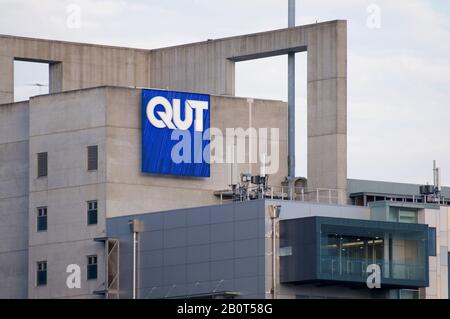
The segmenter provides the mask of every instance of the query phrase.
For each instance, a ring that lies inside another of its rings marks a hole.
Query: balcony
[[[304,218],[280,221],[280,241],[281,253],[288,250],[289,254],[280,254],[280,279],[282,283],[301,284],[315,282],[334,284],[354,285],[365,285],[368,276],[367,267],[372,264],[378,265],[381,270],[381,286],[387,288],[415,288],[428,286],[428,225],[337,218],[319,217]]]

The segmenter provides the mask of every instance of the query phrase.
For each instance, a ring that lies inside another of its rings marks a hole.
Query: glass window
[[[98,211],[97,207],[98,207],[97,201],[91,201],[87,202],[87,224],[90,225],[96,225],[98,221]]]
[[[43,286],[47,285],[47,262],[45,261],[39,261],[41,262],[37,262],[36,277],[36,285],[39,286]]]
[[[40,207],[38,208],[37,209],[37,231],[39,232],[43,231],[47,231],[47,207]]]
[[[418,290],[408,289],[400,289],[399,292],[399,299],[419,299],[419,292]]]
[[[87,279],[90,280],[97,279],[97,255],[87,256]]]
[[[429,246],[428,248],[429,252],[429,256],[436,256],[436,228],[430,227],[429,226],[428,232],[428,236],[429,236],[428,240]]]
[[[417,223],[417,211],[413,210],[406,210],[400,209],[399,212],[399,222],[406,223]]]

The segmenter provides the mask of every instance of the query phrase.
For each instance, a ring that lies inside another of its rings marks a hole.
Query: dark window
[[[97,201],[90,201],[88,202],[87,203],[87,224],[90,225],[96,225],[98,220],[98,213],[97,206],[98,208]]]
[[[44,153],[38,153],[37,156],[37,177],[43,177],[47,176],[48,170],[48,161],[47,156],[48,158],[47,152],[42,152]]]
[[[47,231],[47,207],[40,207],[38,208],[37,209],[37,231]]]
[[[43,286],[47,285],[47,262],[45,261],[40,261],[42,262],[37,262],[36,277],[36,285],[39,286]]]
[[[429,226],[428,236],[429,236],[428,240],[429,246],[428,248],[429,252],[429,256],[436,256],[436,228],[430,227]]]
[[[98,169],[98,146],[96,145],[94,146],[88,146],[87,149],[87,166],[89,171],[94,171]]]
[[[97,279],[97,256],[95,255],[91,256],[88,256],[87,259],[87,279],[90,280]]]

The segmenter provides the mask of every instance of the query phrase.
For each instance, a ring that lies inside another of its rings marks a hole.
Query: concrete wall
[[[132,236],[129,229],[128,220],[136,218],[144,223],[144,232],[139,235],[138,298],[166,298],[225,291],[241,293],[240,298],[264,298],[265,279],[264,236],[264,201],[254,201],[242,203],[236,203],[131,216],[126,216],[108,219],[107,224],[108,236],[120,239],[120,282],[121,298],[130,298],[132,291]]]
[[[14,94],[13,69],[14,59],[31,61],[50,62],[50,92],[56,92],[86,88],[104,85],[129,86],[150,86],[150,54],[148,50],[144,50],[127,48],[65,42],[0,35],[0,104],[12,102]]]
[[[28,102],[3,105],[0,105],[0,284],[0,298],[27,298],[28,227],[28,175],[29,171],[28,158]]]
[[[118,88],[107,88],[107,143],[106,147],[107,169],[107,217],[148,212],[152,212],[214,204],[219,202],[219,198],[213,195],[214,191],[226,189],[231,182],[231,164],[211,163],[211,178],[182,178],[145,174],[141,172],[141,90]],[[287,144],[286,136],[287,104],[279,101],[254,100],[251,110],[252,126],[256,128],[279,128],[280,136],[279,148],[280,160],[280,166],[278,172],[270,177],[270,184],[279,186],[287,173]],[[211,96],[211,128],[218,128],[225,134],[227,128],[242,128],[246,130],[249,126],[249,106],[246,99],[229,97]],[[237,166],[239,172],[249,172],[249,164],[242,163]],[[251,164],[252,173],[259,173],[260,163]],[[252,143],[258,142],[255,136]],[[267,143],[270,149],[272,140]],[[246,151],[248,155],[248,138]],[[226,153],[224,139],[224,154]]]
[[[436,227],[436,256],[429,256],[429,287],[420,290],[422,297],[429,299],[448,299],[448,277],[449,273],[448,262],[450,231],[450,208],[447,206],[443,206],[439,209],[424,209],[419,216],[419,221],[427,224],[431,227]]]
[[[70,297],[91,297],[94,290],[102,289],[104,271],[99,266],[99,279],[87,281],[86,273],[87,255],[98,254],[98,265],[103,265],[104,244],[93,243],[93,238],[105,236],[106,196],[106,161],[105,156],[106,124],[106,98],[104,89],[92,89],[84,91],[76,91],[37,97],[30,100],[30,121],[29,154],[27,160],[30,164],[29,187],[29,243],[28,284],[29,298]],[[77,264],[82,268],[81,289],[68,289],[65,283],[67,278],[66,267],[70,264]],[[36,207],[48,206],[48,230],[44,232],[36,232]],[[48,274],[48,285],[43,287],[36,287],[36,262],[47,260]],[[88,145],[98,145],[99,151],[98,171],[87,171],[87,149]],[[98,225],[87,227],[87,203],[91,200],[98,200]],[[38,152],[48,152],[48,177],[37,178],[37,156]]]
[[[23,192],[30,195],[23,202],[24,225],[29,225],[24,232],[29,239],[24,241],[25,248],[29,246],[27,269],[28,279],[28,298],[45,298],[52,297],[77,298],[92,297],[92,291],[103,289],[104,270],[99,266],[99,280],[86,281],[86,257],[97,253],[99,265],[103,264],[104,250],[103,244],[94,243],[93,238],[105,236],[105,217],[205,205],[218,202],[212,191],[226,188],[229,183],[229,164],[214,164],[211,178],[205,179],[180,178],[142,174],[140,170],[141,130],[141,115],[140,90],[110,87],[102,87],[85,90],[71,91],[32,98],[29,103],[15,104],[11,123],[3,127],[12,131],[11,139],[19,137],[16,126],[23,122],[24,138],[29,138],[18,154],[7,153],[14,157],[6,159],[9,165],[16,165],[22,161],[25,169],[24,175]],[[211,126],[223,129],[239,125],[246,129],[249,124],[248,105],[245,99],[212,96]],[[255,100],[252,109],[252,125],[256,127],[280,127],[280,156],[286,156],[286,104],[278,101]],[[82,269],[82,289],[67,289],[65,282],[67,277],[66,268],[70,264],[79,264]],[[48,284],[44,287],[36,287],[36,264],[40,261],[48,261]],[[98,171],[87,171],[87,148],[91,145],[98,145],[99,155]],[[48,231],[36,232],[37,207],[48,206]],[[91,200],[98,200],[98,226],[87,226],[87,203]],[[37,177],[37,155],[41,152],[48,152],[48,177]],[[286,174],[286,166],[281,165],[279,173],[273,176],[273,182],[279,184]],[[5,192],[11,190],[12,181],[5,177]],[[243,114],[237,122],[234,117],[237,111]],[[254,173],[258,172],[258,164],[251,166]],[[248,164],[242,164],[242,172],[247,170]],[[25,118],[19,117],[21,109]],[[15,157],[20,157],[19,161],[14,162]],[[2,106],[5,111],[10,106]]]

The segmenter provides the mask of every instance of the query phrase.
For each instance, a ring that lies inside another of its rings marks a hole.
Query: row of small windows
[[[36,265],[36,286],[46,286],[47,284],[47,261],[39,261]],[[89,255],[91,256],[87,256],[87,277],[86,275],[87,280],[93,280],[97,279],[98,273],[97,255]]]
[[[88,146],[87,149],[87,170],[90,171],[94,171],[98,170],[98,148],[97,144],[92,146]],[[46,177],[48,174],[48,154],[47,152],[43,152],[41,153],[37,153],[37,177]]]
[[[98,203],[95,199],[94,201],[88,201],[87,204],[87,225],[96,225],[98,222]],[[38,207],[37,210],[37,231],[39,232],[43,232],[47,231],[48,225],[47,226],[48,216],[48,212],[47,214],[48,208],[46,207]]]

